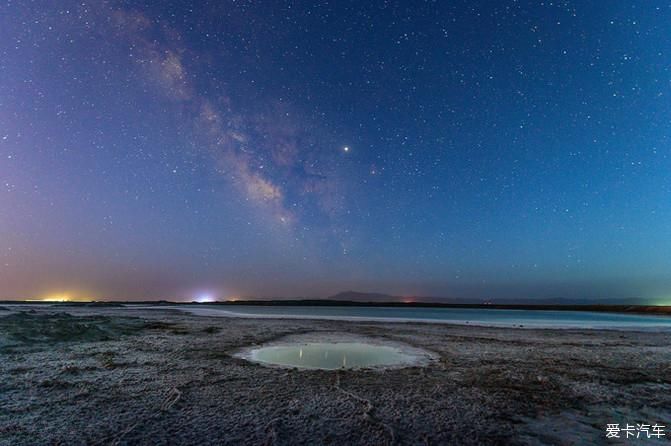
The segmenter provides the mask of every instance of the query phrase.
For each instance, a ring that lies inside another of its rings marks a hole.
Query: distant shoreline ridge
[[[507,310],[551,311],[574,311],[664,315],[671,316],[671,306],[665,305],[594,304],[506,304],[484,303],[457,303],[423,302],[375,301],[362,301],[323,299],[260,299],[244,300],[237,300],[206,302],[190,302],[165,300],[149,301],[117,301],[107,300],[84,302],[56,302],[4,300],[0,304],[50,305],[57,306],[83,306],[160,305],[237,306],[294,306],[339,307],[379,307],[471,309]]]

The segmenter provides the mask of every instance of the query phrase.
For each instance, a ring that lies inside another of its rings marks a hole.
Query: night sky
[[[395,294],[479,298],[637,298],[671,302],[671,6],[668,1],[540,2],[511,1],[305,2],[200,1],[196,2],[22,1],[0,3],[0,298],[39,298],[51,295],[123,299],[183,299],[240,296],[325,296],[349,289]]]

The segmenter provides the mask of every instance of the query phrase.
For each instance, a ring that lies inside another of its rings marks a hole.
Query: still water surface
[[[302,343],[291,345],[270,346],[257,349],[251,352],[250,359],[254,361],[285,366],[293,366],[303,368],[315,368],[332,370],[342,368],[355,368],[409,364],[413,362],[414,357],[406,354],[394,347],[355,342],[326,343],[322,342]]]
[[[572,311],[516,310],[482,309],[395,307],[355,307],[275,306],[217,305],[198,305],[179,308],[197,314],[215,316],[264,317],[347,320],[396,321],[440,322],[491,326],[569,328],[659,329],[671,329],[671,317],[599,312]]]

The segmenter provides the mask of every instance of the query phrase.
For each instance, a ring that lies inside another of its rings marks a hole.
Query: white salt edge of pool
[[[237,352],[233,356],[268,367],[293,368],[312,370],[355,370],[366,369],[379,370],[421,366],[425,366],[438,359],[437,355],[429,351],[398,342],[375,338],[370,338],[343,333],[314,333],[286,338],[261,345],[250,346]]]

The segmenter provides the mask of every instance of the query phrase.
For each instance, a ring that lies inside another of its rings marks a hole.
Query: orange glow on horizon
[[[32,299],[25,299],[26,301],[33,302],[93,302],[94,300],[90,298],[86,298],[77,296],[70,293],[62,292],[64,293],[52,293],[45,296]]]
[[[52,294],[45,297],[41,299],[42,301],[51,302],[67,302],[72,300],[72,297],[68,294],[65,293],[61,294]]]

